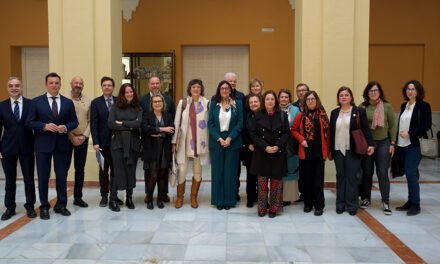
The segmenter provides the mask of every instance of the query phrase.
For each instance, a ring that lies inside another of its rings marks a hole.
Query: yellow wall
[[[440,111],[440,91],[439,87],[440,83],[440,1],[434,0],[415,1],[411,0],[371,0],[370,11],[370,52],[369,79],[381,82],[387,98],[392,104],[396,111],[400,109],[400,105],[403,100],[401,90],[406,81],[413,79],[421,80],[425,88],[426,95],[425,99],[430,103],[433,111]]]
[[[294,88],[294,12],[291,8],[288,0],[242,0],[238,1],[230,0],[218,1],[182,0],[170,0],[162,1],[142,0],[129,22],[123,21],[123,52],[176,52],[176,94],[182,94],[182,72],[181,49],[182,45],[225,45],[244,44],[250,46],[249,67],[249,76],[257,76],[265,81],[265,88],[278,90],[285,87]],[[275,33],[261,33],[261,27],[275,27]],[[248,91],[243,86],[239,89]]]
[[[37,0],[2,0],[0,3],[0,88],[0,99],[7,97],[6,84],[7,78],[12,75],[21,77],[21,51],[19,47],[40,47],[48,45],[48,36],[47,1]],[[44,85],[44,76],[42,76],[42,85]]]

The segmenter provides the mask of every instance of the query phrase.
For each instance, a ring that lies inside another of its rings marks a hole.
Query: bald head
[[[82,92],[84,85],[83,79],[79,76],[74,76],[71,81],[70,83],[71,87],[71,92],[73,97],[75,97],[75,98],[80,96]]]

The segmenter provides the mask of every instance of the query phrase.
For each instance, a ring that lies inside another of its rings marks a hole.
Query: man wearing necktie
[[[51,163],[53,158],[56,180],[57,201],[54,207],[54,211],[64,216],[69,216],[71,212],[66,208],[67,202],[67,189],[66,185],[67,177],[70,161],[71,146],[67,133],[78,127],[78,123],[73,102],[69,99],[59,94],[61,86],[61,77],[56,73],[52,72],[45,76],[47,93],[33,99],[29,115],[26,120],[26,124],[29,128],[34,129],[35,137],[35,147],[38,181],[39,196],[40,202],[40,218],[46,220],[50,218],[49,212],[50,206],[48,199],[48,187],[51,169]]]
[[[36,218],[34,206],[36,200],[34,178],[34,159],[33,148],[34,138],[33,131],[25,126],[25,120],[29,111],[31,100],[22,96],[22,82],[16,77],[10,77],[8,81],[8,88],[9,98],[0,103],[0,157],[5,175],[5,203],[6,211],[1,215],[1,220],[7,220],[15,215],[16,204],[15,202],[17,170],[17,161],[19,160],[23,177],[26,201],[24,205],[26,211],[26,215],[30,218]]]

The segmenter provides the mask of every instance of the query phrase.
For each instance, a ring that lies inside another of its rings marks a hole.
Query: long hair
[[[232,98],[232,93],[233,89],[231,85],[228,81],[224,80],[222,80],[218,85],[215,96],[215,102],[217,103],[221,102],[222,99],[220,91],[221,90],[221,86],[224,86],[222,85],[227,84],[230,89],[230,95]]]
[[[136,110],[139,110],[140,107],[138,97],[136,92],[133,86],[129,83],[124,83],[126,84],[122,84],[119,90],[119,92],[116,98],[116,106],[121,109],[124,109],[130,106]],[[133,99],[129,104],[125,98],[125,93],[127,88],[131,88],[133,92]]]
[[[260,86],[261,88],[260,97],[263,92],[263,83],[260,79],[256,78],[252,78],[249,84],[249,94],[252,94],[251,88],[254,84],[258,83]]]
[[[315,91],[312,90],[307,92],[306,93],[304,96],[304,100],[301,101],[301,105],[302,109],[304,109],[307,114],[310,110],[307,106],[307,97],[311,95],[313,95],[315,97],[316,101],[316,106],[315,110],[322,109],[322,103],[318,95]]]
[[[365,88],[363,92],[363,96],[364,102],[362,102],[362,105],[366,107],[370,105],[369,91],[376,85],[379,91],[379,97],[383,102],[387,102],[382,88],[379,82],[375,81],[370,81]]]

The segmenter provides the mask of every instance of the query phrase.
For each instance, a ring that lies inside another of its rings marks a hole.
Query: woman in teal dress
[[[241,133],[243,126],[243,109],[241,101],[231,98],[232,86],[226,81],[221,81],[217,88],[215,97],[211,101],[211,105],[209,115],[208,126],[210,135],[209,144],[211,159],[211,175],[212,179],[211,192],[211,204],[216,205],[218,210],[228,210],[236,204],[237,200],[236,194],[237,188],[239,157],[239,152],[243,145]]]

